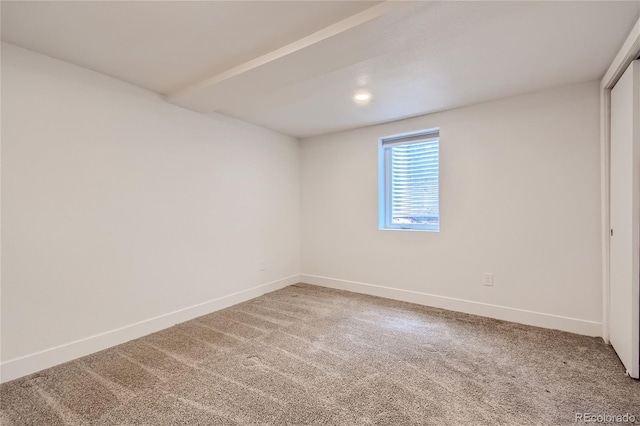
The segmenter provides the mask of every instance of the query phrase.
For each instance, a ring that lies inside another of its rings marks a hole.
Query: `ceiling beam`
[[[214,100],[217,86],[228,86],[233,80],[272,65],[306,49],[382,16],[410,2],[410,1],[385,1],[363,11],[337,22],[287,45],[222,72],[184,86],[166,95],[167,101],[204,113],[213,112],[221,108],[224,103],[225,96],[221,96],[219,101]]]

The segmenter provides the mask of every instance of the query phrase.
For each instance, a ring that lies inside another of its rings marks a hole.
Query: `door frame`
[[[602,337],[605,343],[609,343],[609,321],[610,315],[609,311],[610,293],[610,131],[611,117],[610,113],[611,97],[611,90],[632,61],[640,57],[640,18],[636,23],[601,81],[600,87],[601,153],[601,229],[602,251]]]

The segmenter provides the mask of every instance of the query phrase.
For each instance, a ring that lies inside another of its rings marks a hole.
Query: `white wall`
[[[2,47],[2,343],[3,379],[9,379],[170,325],[175,322],[298,280],[299,265],[299,155],[298,140],[242,122],[226,118],[211,118],[168,104],[158,95],[111,78],[4,43]],[[146,323],[137,323],[275,281],[270,285]],[[260,272],[259,263],[265,260],[267,270]],[[59,345],[64,346],[42,354],[36,354]]]
[[[596,335],[601,333],[601,293],[599,167],[599,95],[597,82],[590,82],[370,127],[307,139],[301,141],[302,198],[302,277],[304,281],[438,306],[537,325]],[[381,231],[377,229],[377,153],[379,137],[440,126],[441,140],[441,232]],[[495,287],[482,286],[482,272],[495,273]]]

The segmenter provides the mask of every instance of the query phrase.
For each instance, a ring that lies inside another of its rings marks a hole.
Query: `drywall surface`
[[[300,267],[299,216],[300,201],[298,140],[224,116],[210,118],[169,104],[158,95],[114,79],[4,43],[2,49],[2,358],[4,370],[11,370],[13,361],[80,341],[84,349],[57,358],[57,362],[166,326],[167,321],[188,319],[184,312],[197,306],[199,315],[208,302],[230,298],[224,305],[297,280]],[[145,326],[92,346],[91,338],[164,317],[164,324]],[[9,378],[43,366],[49,361],[8,374]]]
[[[581,333],[599,335],[601,320],[599,105],[598,82],[589,82],[360,129],[301,140],[302,200],[302,279],[308,282],[392,297]],[[440,127],[440,178],[441,232],[379,230],[377,225],[378,137]],[[482,286],[482,274],[494,273],[494,287]]]

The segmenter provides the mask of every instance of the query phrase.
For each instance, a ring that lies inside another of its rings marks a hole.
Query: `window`
[[[423,131],[381,138],[379,144],[379,229],[397,229],[439,231],[439,129],[432,129]]]

